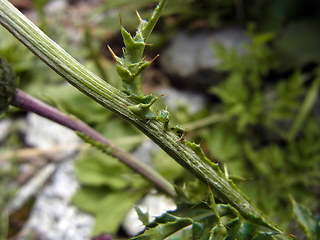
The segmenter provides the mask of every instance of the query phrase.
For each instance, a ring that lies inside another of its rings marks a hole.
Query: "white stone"
[[[160,62],[165,72],[184,78],[197,73],[201,70],[213,70],[214,66],[218,65],[220,61],[215,55],[213,49],[213,44],[220,44],[229,49],[233,47],[240,51],[244,50],[242,44],[248,41],[247,37],[245,35],[243,30],[235,28],[228,29],[224,29],[216,32],[206,33],[208,32],[199,32],[192,34],[187,34],[183,32],[180,32],[174,37],[169,46],[160,56]]]
[[[173,88],[162,88],[157,91],[158,94],[165,94],[162,98],[166,105],[168,106],[169,110],[174,110],[178,108],[178,107],[182,105],[186,106],[190,114],[194,114],[196,113],[204,107],[206,102],[205,97],[201,94],[196,94],[198,93],[188,91],[180,90],[179,91]]]
[[[7,119],[4,119],[0,121],[0,141],[3,141],[6,137],[9,132],[11,124],[11,121]]]
[[[86,240],[90,239],[91,230],[94,222],[93,217],[80,211],[74,206],[71,203],[72,197],[77,190],[79,186],[73,171],[73,160],[68,160],[68,161],[61,163],[53,177],[51,183],[46,186],[37,198],[29,219],[25,226],[24,232],[35,232],[39,237],[36,239],[43,240],[56,240],[60,239],[67,240]]]
[[[47,119],[39,116],[33,113],[29,113],[27,117],[27,123],[26,136],[25,140],[27,144],[32,146],[44,149],[61,145],[70,145],[75,144],[80,142],[79,137],[71,130],[61,125]]]
[[[140,204],[136,205],[141,209],[141,211],[145,213],[148,212],[149,216],[149,222],[153,221],[156,217],[160,216],[167,211],[172,211],[176,209],[176,206],[173,200],[163,195],[157,194],[149,194],[142,200]],[[129,235],[133,236],[144,230],[145,227],[143,225],[139,219],[137,214],[135,208],[134,208],[129,211],[123,223],[124,228]]]

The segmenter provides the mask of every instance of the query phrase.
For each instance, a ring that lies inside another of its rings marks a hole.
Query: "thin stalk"
[[[314,105],[316,100],[317,100],[320,82],[320,75],[317,75],[315,79],[314,79],[306,96],[300,108],[296,117],[293,122],[288,134],[288,139],[289,141],[293,141],[299,131],[301,127],[308,115],[311,111]]]
[[[282,232],[279,228],[261,213],[238,188],[226,178],[222,176],[220,172],[213,168],[188,146],[174,132],[165,130],[163,122],[155,120],[148,120],[140,118],[126,107],[137,104],[129,99],[127,95],[107,83],[84,67],[57,44],[47,36],[6,0],[0,0],[0,23],[44,62],[74,86],[87,95],[102,105],[134,125],[151,139],[180,164],[194,174],[205,183],[209,185],[216,197],[230,204],[238,210],[241,215],[249,221],[267,227],[276,231]],[[161,0],[160,3],[166,1]]]
[[[75,131],[81,132],[93,140],[101,143],[107,145],[110,151],[110,155],[118,159],[122,162],[141,175],[154,185],[158,189],[164,192],[173,197],[175,196],[175,191],[173,186],[165,179],[159,174],[150,167],[142,162],[138,160],[128,153],[118,147],[99,133],[83,122],[77,119],[72,118],[52,107],[36,99],[20,90],[17,90],[11,101],[11,105],[28,111],[33,112],[41,116],[51,120],[64,126]]]

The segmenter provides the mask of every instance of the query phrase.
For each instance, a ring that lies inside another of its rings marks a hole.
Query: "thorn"
[[[295,238],[297,237],[293,234],[287,234],[290,236]]]
[[[117,58],[116,60],[117,57],[109,45],[107,46],[115,62],[116,64],[117,62]]]
[[[138,11],[136,9],[136,13],[140,22],[142,22],[143,21]]]
[[[227,179],[229,179],[229,175],[227,166],[226,165],[225,163],[224,165],[224,172]]]
[[[120,26],[123,27],[123,24],[121,14],[119,13]]]
[[[168,93],[164,93],[160,95],[159,98],[162,97]],[[167,110],[167,106],[166,109],[164,110]]]
[[[143,45],[148,46],[152,46],[153,44],[146,43]]]
[[[125,49],[126,51],[125,47],[122,47],[123,56],[124,54],[125,56]]]
[[[157,54],[150,62],[151,65],[159,56],[159,54]]]

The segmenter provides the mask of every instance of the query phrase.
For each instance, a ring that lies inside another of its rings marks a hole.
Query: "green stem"
[[[102,105],[133,124],[150,138],[179,163],[184,167],[189,170],[205,183],[209,185],[212,190],[217,197],[235,207],[243,217],[252,222],[269,228],[278,231],[282,231],[268,219],[264,217],[260,211],[255,207],[249,201],[240,190],[235,187],[229,180],[221,176],[222,173],[213,168],[205,161],[204,161],[173,132],[164,130],[163,122],[155,120],[149,120],[141,119],[126,107],[136,104],[123,93],[110,85],[91,72],[83,66],[58,45],[47,36],[6,0],[0,0],[0,22],[6,28],[44,62],[74,86],[84,93],[89,96]]]

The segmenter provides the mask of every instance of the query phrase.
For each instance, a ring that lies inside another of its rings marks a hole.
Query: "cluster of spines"
[[[138,12],[136,12],[139,20],[139,24],[134,38],[124,27],[120,16],[121,33],[124,42],[123,57],[118,57],[108,45],[108,47],[116,64],[116,69],[123,82],[124,91],[130,98],[136,102],[136,104],[126,107],[136,115],[148,121],[154,119],[161,121],[163,123],[165,131],[170,131],[176,134],[178,138],[178,141],[184,142],[189,147],[199,156],[199,158],[206,162],[218,172],[221,177],[223,174],[216,163],[215,164],[205,156],[199,144],[189,142],[184,140],[185,130],[178,126],[169,128],[170,114],[167,109],[162,110],[157,114],[152,108],[152,106],[159,97],[152,95],[144,95],[141,86],[141,80],[140,76],[143,70],[147,68],[159,55],[155,56],[151,61],[144,60],[143,55],[144,50],[148,43],[146,43],[167,1],[161,1],[155,9],[149,21],[142,19]]]

